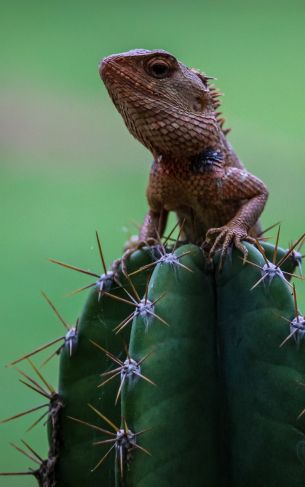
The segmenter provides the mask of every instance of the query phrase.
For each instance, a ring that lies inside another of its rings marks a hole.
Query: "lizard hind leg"
[[[158,212],[152,211],[151,208],[146,215],[138,237],[133,238],[129,240],[125,246],[123,255],[121,259],[115,263],[116,268],[121,264],[123,273],[127,276],[127,269],[126,265],[127,261],[131,254],[140,249],[144,247],[158,246],[162,245],[161,240],[166,225],[168,214],[166,210],[162,209]]]

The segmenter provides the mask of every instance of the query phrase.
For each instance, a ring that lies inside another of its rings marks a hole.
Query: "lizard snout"
[[[105,75],[107,70],[111,65],[113,62],[114,55],[111,55],[104,58],[98,63],[99,73],[102,79]]]
[[[104,58],[100,61],[98,66],[99,68],[99,74],[103,81],[105,81],[105,77],[110,74],[114,75],[115,71],[115,68],[119,68],[119,57],[117,54],[113,54]]]

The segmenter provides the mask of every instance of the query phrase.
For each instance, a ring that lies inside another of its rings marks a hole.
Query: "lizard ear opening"
[[[202,96],[200,96],[196,97],[193,103],[192,107],[195,112],[201,112],[205,109],[206,105],[206,96],[204,95]]]

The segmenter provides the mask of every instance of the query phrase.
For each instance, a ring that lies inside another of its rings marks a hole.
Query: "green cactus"
[[[206,272],[206,267],[202,252],[197,246],[189,245],[180,248],[174,255],[178,256],[188,252],[181,260],[186,268],[182,268],[173,261],[159,263],[153,271],[148,292],[148,302],[153,302],[164,295],[155,305],[155,312],[169,323],[169,327],[161,326],[156,317],[145,324],[146,317],[136,316],[133,323],[129,349],[130,356],[137,359],[153,352],[143,366],[143,373],[157,384],[154,387],[144,381],[139,381],[132,387],[127,383],[122,398],[122,412],[129,426],[136,432],[151,428],[139,440],[141,446],[145,446],[151,453],[151,459],[135,451],[127,476],[129,486],[149,487],[160,484],[169,485],[173,482],[178,487],[187,485],[192,476],[192,485],[220,485],[221,472],[219,468],[219,419],[220,391],[217,361],[215,299],[213,282],[210,274]]]
[[[234,249],[220,270],[218,259],[208,262],[200,248],[193,245],[183,245],[176,249],[165,249],[162,245],[137,251],[127,261],[127,276],[119,269],[114,273],[106,273],[95,284],[75,329],[69,329],[60,352],[59,390],[52,397],[49,413],[49,458],[33,473],[42,487],[72,487],[83,486],[128,487],[185,486],[232,487],[253,486],[302,487],[305,482],[305,418],[302,414],[305,404],[304,378],[305,374],[304,345],[305,321],[296,304],[295,289],[288,280],[302,260],[295,248],[304,240],[303,235],[289,251],[261,242],[258,249],[246,243],[249,253],[245,263],[239,252]]]
[[[99,408],[116,423],[120,424],[121,418],[120,406],[115,399],[118,387],[117,381],[109,381],[106,387],[101,387],[104,381],[100,374],[110,372],[113,362],[105,351],[108,350],[120,360],[124,354],[124,343],[128,344],[129,340],[130,328],[125,327],[121,334],[116,334],[113,330],[117,324],[121,322],[134,311],[134,306],[128,304],[130,293],[134,292],[133,287],[140,295],[144,294],[146,282],[145,276],[141,273],[135,276],[132,282],[126,279],[123,273],[119,272],[114,280],[112,273],[103,275],[91,292],[79,321],[77,329],[77,340],[75,353],[70,353],[69,347],[65,347],[62,351],[60,359],[59,393],[65,405],[65,413],[61,420],[60,433],[60,454],[57,466],[58,476],[60,480],[59,485],[71,486],[80,485],[87,485],[98,486],[103,482],[110,485],[114,485],[114,474],[113,461],[110,456],[101,469],[94,470],[94,466],[100,461],[100,448],[92,448],[92,442],[98,441],[100,431],[76,425],[70,418],[74,418],[91,424],[95,423],[98,418],[93,408]],[[132,272],[143,266],[152,262],[151,253],[146,250],[132,254],[128,264],[128,271]],[[70,465],[75,465],[71,473]]]

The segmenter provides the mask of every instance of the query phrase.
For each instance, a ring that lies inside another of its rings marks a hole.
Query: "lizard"
[[[223,259],[233,245],[240,250],[246,260],[247,250],[242,241],[255,242],[260,233],[259,219],[268,197],[268,190],[264,183],[245,169],[226,137],[228,131],[223,128],[224,120],[218,110],[220,105],[219,98],[220,94],[211,82],[212,78],[197,70],[187,67],[165,50],[154,50],[137,49],[107,56],[99,63],[99,72],[113,102],[132,135],[152,153],[153,159],[147,191],[147,197],[149,208],[140,231],[136,247],[156,243],[164,233],[169,212],[175,211],[185,241],[203,246],[210,259],[219,250]]]

